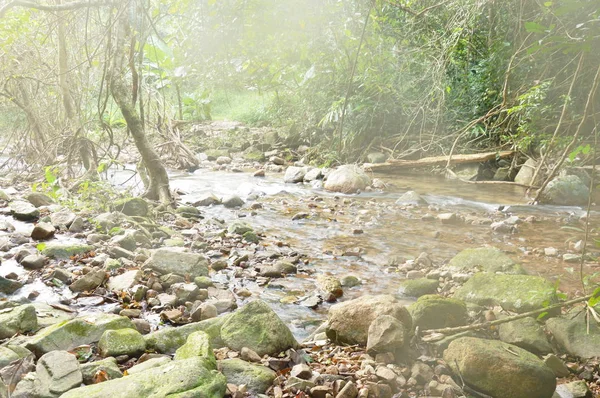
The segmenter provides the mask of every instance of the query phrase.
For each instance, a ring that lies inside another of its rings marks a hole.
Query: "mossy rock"
[[[552,283],[542,277],[525,275],[515,275],[484,273],[478,273],[473,276],[461,287],[454,293],[454,298],[488,307],[500,306],[506,310],[515,312],[522,313],[542,308],[557,302],[557,298],[555,289]]]
[[[463,272],[474,272],[481,271],[494,273],[499,272],[513,274],[524,274],[526,273],[522,267],[514,262],[511,258],[498,249],[493,247],[479,247],[481,248],[466,249],[462,251],[450,260],[448,266],[453,270]]]
[[[256,233],[253,231],[248,231],[243,234],[243,240],[250,243],[259,243],[260,240]]]
[[[547,330],[551,333],[558,344],[567,354],[586,359],[596,357],[600,357],[600,327],[597,322],[590,320],[588,329],[588,322],[585,317],[585,311],[575,316],[572,314],[549,319],[546,323]]]
[[[50,242],[41,244],[41,254],[45,256],[50,258],[63,259],[67,259],[73,256],[80,255],[91,251],[95,248],[93,246],[81,243]]]
[[[22,305],[12,309],[7,312],[6,311],[0,314],[0,340],[6,339],[18,334],[34,331],[38,328],[36,310],[33,305]]]
[[[83,376],[83,380],[84,384],[94,384],[95,380],[95,377],[98,372],[102,372],[107,378],[109,380],[115,379],[123,377],[123,375],[118,366],[115,357],[109,357],[102,360],[82,364],[80,368]]]
[[[463,337],[452,342],[442,357],[455,374],[460,375],[467,385],[484,394],[495,397],[512,398],[551,398],[556,388],[556,378],[553,372],[535,355],[519,347],[495,340],[489,340],[467,337]]]
[[[268,388],[272,386],[273,382],[277,375],[274,371],[264,366],[247,362],[240,359],[231,359],[218,361],[218,366],[221,372],[225,375],[228,383],[238,385],[246,385],[250,393],[257,394],[264,394]]]
[[[439,281],[436,279],[419,278],[417,279],[409,279],[401,281],[400,284],[399,291],[398,289],[399,294],[410,297],[418,297],[429,294],[436,293],[437,289],[439,285]]]
[[[122,213],[128,216],[146,217],[149,212],[149,206],[145,199],[139,198],[129,198],[116,201],[113,207],[113,211],[117,211]]]
[[[200,211],[196,208],[192,206],[180,206],[176,209],[176,213],[186,218],[195,219],[201,218],[201,216]]]
[[[197,331],[190,334],[187,339],[186,343],[176,350],[174,359],[177,360],[187,359],[193,357],[199,357],[203,359],[203,366],[210,370],[217,369],[216,359],[210,342],[210,337],[205,331]]]
[[[221,327],[231,315],[222,316],[184,325],[185,326],[164,328],[144,336],[147,349],[166,354],[174,354],[178,348],[184,345],[191,334],[197,331],[202,331],[207,333],[210,338],[210,343],[213,348],[221,348],[225,346],[221,337]]]
[[[118,330],[108,330],[103,333],[98,343],[99,350],[102,356],[116,356],[125,355],[132,356],[144,352],[146,347],[145,341],[142,335],[135,329],[122,329]]]
[[[446,298],[436,295],[426,295],[421,297],[414,303],[407,308],[412,316],[414,326],[418,327],[422,330],[462,326],[466,324],[467,320],[467,311],[466,304],[460,300],[450,298]]]

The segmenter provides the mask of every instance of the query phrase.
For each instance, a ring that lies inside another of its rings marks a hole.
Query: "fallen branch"
[[[391,159],[386,162],[387,163],[375,164],[364,163],[364,169],[372,171],[393,171],[397,169],[431,166],[445,165],[451,160],[452,164],[480,163],[501,158],[511,157],[516,152],[512,151],[502,151],[500,152],[490,152],[475,154],[455,155],[450,158],[450,156],[446,156],[428,157],[416,160],[406,160]]]
[[[424,330],[421,332],[429,334],[438,333],[446,335],[452,335],[466,331],[489,328],[498,325],[529,317],[538,315],[544,312],[549,312],[556,309],[586,301],[595,296],[592,294],[567,301],[532,311],[496,320],[479,323],[465,326]]]

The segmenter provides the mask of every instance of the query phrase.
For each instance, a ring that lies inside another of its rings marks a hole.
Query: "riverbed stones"
[[[164,275],[165,274],[173,273],[179,275],[193,278],[197,276],[208,276],[208,261],[206,257],[198,253],[186,252],[179,248],[161,248],[153,252],[149,260],[144,264],[144,268],[150,269]]]
[[[389,315],[399,320],[407,330],[412,330],[412,321],[408,311],[394,296],[388,295],[366,295],[355,299],[346,301],[335,305],[330,308],[328,316],[328,325],[326,331],[328,338],[339,344],[355,344],[366,345],[368,338],[368,331],[371,324],[376,318],[382,315]]]
[[[40,192],[31,192],[25,196],[25,199],[30,202],[33,206],[37,207],[48,206],[49,206],[56,203],[55,202],[52,198],[45,194]]]
[[[217,205],[221,203],[221,201],[217,196],[212,193],[207,193],[200,195],[197,200],[193,202],[192,206],[198,206],[205,207],[210,206]]]
[[[545,203],[550,204],[571,206],[584,205],[588,203],[589,189],[576,175],[564,175],[555,178],[547,185],[542,194],[541,200]]]
[[[445,328],[448,327],[456,327],[465,325],[467,321],[467,309],[465,303],[460,300],[433,295],[426,295],[421,297],[413,304],[407,307],[412,317],[413,325],[421,330]]]
[[[284,177],[284,182],[287,183],[297,183],[302,182],[309,168],[305,167],[301,167],[291,166],[286,169],[286,171]]]
[[[129,318],[111,314],[101,314],[86,316],[63,322],[47,327],[39,332],[25,344],[25,347],[33,352],[38,356],[54,350],[70,350],[78,346],[94,343],[100,340],[103,333],[107,330],[114,330],[128,328],[134,329],[135,327]]]
[[[34,254],[33,254],[25,256],[21,261],[20,264],[26,269],[31,270],[35,270],[42,269],[45,265],[47,260],[46,257],[40,255]]]
[[[389,315],[380,315],[371,322],[368,331],[367,348],[367,352],[372,355],[389,352],[395,353],[404,348],[410,337],[411,332],[410,325],[406,328],[399,319]]]
[[[20,346],[16,345],[9,344],[5,346],[4,345],[0,346],[0,369],[1,369],[9,365],[14,361],[25,357],[32,354],[30,351]]]
[[[535,355],[519,347],[495,340],[487,340],[469,337],[464,337],[451,342],[448,348],[444,353],[444,359],[448,366],[470,386],[476,390],[485,394],[497,397],[518,398],[551,398],[556,386],[556,378],[552,371]]]
[[[319,290],[325,293],[333,295],[333,297],[338,298],[343,295],[343,291],[341,283],[338,279],[331,275],[319,274],[316,279],[316,284]]]
[[[243,206],[245,202],[238,196],[236,195],[228,195],[223,197],[221,202],[225,208],[235,208]]]
[[[65,208],[51,214],[50,216],[51,224],[56,227],[63,228],[69,228],[73,223],[78,216],[70,210]]]
[[[110,330],[106,330],[102,335],[98,343],[98,347],[101,355],[105,357],[125,355],[132,356],[143,352],[146,347],[144,338],[136,329],[124,328],[126,329]]]
[[[543,308],[549,303],[553,303],[557,301],[556,293],[553,284],[542,277],[525,275],[512,275],[485,273],[478,273],[473,276],[461,287],[454,293],[454,298],[483,306],[500,306],[506,310],[521,313]]]
[[[514,274],[523,274],[525,273],[522,267],[514,262],[511,258],[498,249],[493,247],[481,247],[463,250],[450,260],[448,265],[450,269],[460,272],[474,272],[481,271],[494,273],[498,272]]]
[[[83,243],[67,242],[49,242],[44,244],[41,254],[45,256],[50,258],[63,259],[67,259],[73,256],[80,255],[89,252],[93,250],[93,246],[88,245]]]
[[[79,292],[92,291],[101,285],[106,280],[107,274],[103,269],[93,270],[89,272],[68,286],[74,292]]]
[[[178,348],[173,359],[178,360],[187,359],[193,357],[199,357],[203,359],[203,366],[208,369],[211,370],[217,369],[216,359],[210,342],[210,337],[205,331],[196,331],[189,335],[185,344]]]
[[[185,360],[171,361],[161,366],[152,368],[145,371],[120,378],[71,390],[61,396],[61,398],[102,398],[111,397],[128,398],[151,397],[200,397],[215,398],[224,396],[226,388],[226,377],[213,370],[208,370],[202,366],[202,358],[194,357]]]
[[[345,194],[353,194],[366,189],[371,183],[370,179],[362,169],[355,165],[342,165],[328,175],[324,187],[328,191],[344,193]]]
[[[547,354],[553,351],[551,346],[540,324],[533,318],[524,318],[499,325],[498,329],[500,340],[520,347],[536,354]]]
[[[33,229],[31,233],[31,238],[38,240],[43,240],[48,239],[54,236],[55,230],[54,226],[49,223],[41,222],[36,224]]]
[[[42,356],[38,361],[36,368],[36,379],[34,383],[35,389],[39,396],[45,398],[54,397],[58,397],[62,394],[81,385],[83,379],[79,364],[76,357],[72,354],[65,351],[52,351]]]
[[[113,211],[120,212],[128,216],[133,216],[144,217],[148,215],[149,209],[149,205],[144,199],[140,198],[127,198],[116,202],[113,207]]]
[[[129,270],[119,275],[113,276],[110,277],[107,283],[107,288],[112,291],[118,292],[122,291],[126,291],[134,286],[139,282],[142,277],[142,272],[139,270]]]
[[[18,200],[9,203],[9,207],[14,218],[18,220],[25,221],[30,221],[34,220],[38,218],[40,213],[38,209],[33,205],[29,202]]]
[[[251,349],[261,356],[266,355],[276,355],[290,348],[294,348],[298,345],[290,330],[270,307],[264,302],[260,300],[256,300],[246,305],[235,312],[226,320],[221,328],[221,337],[225,345],[231,349],[239,351],[244,347]]]
[[[242,235],[246,233],[247,232],[252,231],[252,227],[245,223],[240,221],[234,221],[228,226],[227,231],[228,233],[233,234]]]
[[[414,191],[407,191],[398,198],[395,203],[397,205],[402,205],[425,206],[429,203],[416,192]]]
[[[436,293],[440,282],[436,279],[420,278],[415,279],[408,279],[400,281],[399,286],[398,293],[404,296],[413,297],[418,297],[429,294]]]
[[[546,323],[546,328],[553,336],[558,345],[567,353],[571,355],[586,359],[596,357],[600,357],[600,326],[595,322],[589,321],[589,334],[588,331],[588,323],[585,318],[585,311],[575,316],[569,314],[562,316],[549,319]]]
[[[221,372],[225,375],[228,383],[236,385],[236,386],[243,385],[247,386],[249,392],[253,394],[264,394],[269,387],[271,387],[277,375],[274,371],[264,366],[258,364],[250,363],[240,359],[231,359],[218,361],[218,366]]]
[[[0,293],[5,294],[12,294],[14,293],[24,285],[21,282],[5,278],[6,277],[0,276]]]
[[[151,333],[144,336],[147,349],[166,354],[174,354],[178,348],[185,344],[189,335],[197,331],[204,331],[209,335],[212,348],[220,348],[224,346],[221,336],[221,327],[231,315],[227,315],[192,323],[177,327],[167,327]]]
[[[115,357],[109,357],[104,359],[92,362],[81,364],[81,370],[84,384],[93,384],[96,378],[101,375],[100,380],[105,379],[110,380],[124,377],[118,366]]]
[[[587,398],[592,397],[592,393],[589,388],[585,381],[579,380],[581,381],[575,381],[557,386],[556,390],[556,394],[560,398]]]
[[[38,326],[36,311],[33,305],[28,304],[18,306],[11,309],[4,310],[0,315],[0,340],[6,339],[18,334],[30,332],[36,330]]]

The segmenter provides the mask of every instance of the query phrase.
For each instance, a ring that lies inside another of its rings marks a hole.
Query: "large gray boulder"
[[[547,185],[542,194],[541,201],[548,204],[574,206],[588,204],[589,188],[575,175],[558,176]]]
[[[221,398],[225,395],[226,385],[226,378],[215,370],[208,370],[202,366],[202,360],[199,356],[187,359],[169,362],[163,365],[124,377],[74,389],[62,395],[61,398],[104,398],[108,397],[115,398],[137,398],[141,397],[152,398],[170,397],[175,398],[201,397],[206,398]]]
[[[328,318],[328,325],[326,331],[328,337],[333,341],[337,343],[354,344],[367,345],[369,327],[376,318],[382,315],[389,315],[399,320],[403,325],[405,329],[412,331],[412,320],[408,311],[394,296],[388,295],[378,295],[376,296],[366,295],[361,297],[334,305],[330,308]]]
[[[58,398],[62,394],[81,385],[83,378],[79,363],[76,357],[72,354],[65,351],[52,351],[42,356],[38,361],[36,368],[36,378],[34,384],[36,392],[40,397],[47,398],[54,397]]]
[[[151,257],[143,267],[150,269],[164,275],[172,273],[178,275],[191,277],[192,279],[198,276],[208,276],[208,259],[203,255],[197,253],[187,252],[177,248],[162,248],[153,252]]]
[[[514,274],[526,274],[521,266],[517,264],[509,257],[497,248],[491,247],[481,247],[463,250],[450,260],[448,265],[451,270],[462,272],[476,272],[481,271],[494,273],[498,272]]]
[[[487,340],[469,337],[462,337],[450,343],[443,356],[446,363],[467,384],[476,390],[487,395],[500,398],[551,398],[556,388],[556,378],[551,369],[547,367],[543,361],[533,354],[516,346],[493,340]]]
[[[229,316],[221,328],[221,337],[225,345],[233,350],[240,351],[244,347],[251,349],[261,356],[266,355],[275,355],[290,348],[295,348],[298,344],[290,330],[270,307],[264,301],[256,300],[244,306]]]
[[[500,306],[506,310],[522,313],[542,308],[557,301],[556,293],[553,284],[542,277],[525,275],[513,275],[495,274],[482,272],[474,275],[461,287],[454,293],[454,298],[484,306]]]
[[[328,191],[350,194],[356,193],[360,191],[364,191],[371,183],[370,179],[361,168],[355,165],[344,165],[339,167],[328,175],[324,187]]]
[[[589,334],[588,331],[588,323],[585,317],[585,313],[583,312],[576,316],[569,314],[562,316],[549,319],[546,323],[546,328],[553,336],[560,347],[567,353],[571,355],[586,359],[596,357],[600,357],[600,326],[591,319],[589,323]]]

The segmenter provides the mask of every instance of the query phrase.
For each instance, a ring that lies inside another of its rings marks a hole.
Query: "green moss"
[[[482,271],[495,273],[499,272],[515,274],[524,274],[526,273],[522,267],[514,262],[511,258],[498,249],[493,247],[480,247],[482,248],[465,249],[452,258],[448,264],[450,268],[461,271],[470,272],[481,270]]]
[[[467,310],[466,305],[463,301],[451,298],[446,298],[436,295],[426,295],[421,297],[414,303],[407,308],[411,314],[415,328],[418,327],[422,330],[461,326],[466,324],[467,318]]]
[[[440,282],[436,279],[418,278],[420,279],[414,279],[404,280],[400,282],[399,291],[400,294],[411,297],[418,297],[436,292]]]

